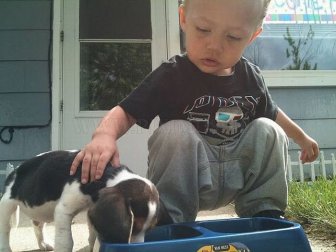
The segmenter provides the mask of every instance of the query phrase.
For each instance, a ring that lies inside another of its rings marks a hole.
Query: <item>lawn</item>
[[[330,234],[336,234],[336,177],[332,180],[327,180],[321,179],[314,182],[291,182],[289,185],[289,203],[287,211],[287,218],[298,221],[300,223],[310,232]]]

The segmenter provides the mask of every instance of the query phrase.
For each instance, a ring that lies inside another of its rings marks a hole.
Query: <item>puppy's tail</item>
[[[18,227],[20,214],[20,207],[18,206],[17,205],[16,209],[11,216],[10,223],[11,227],[16,228]]]

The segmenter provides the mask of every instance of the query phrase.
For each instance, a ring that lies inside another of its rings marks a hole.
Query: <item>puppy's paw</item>
[[[40,250],[43,251],[50,251],[54,250],[54,247],[48,243],[44,241],[42,241],[39,245]]]
[[[99,252],[100,248],[100,243],[98,239],[96,239],[94,245],[92,249],[91,247],[91,251],[94,252]]]

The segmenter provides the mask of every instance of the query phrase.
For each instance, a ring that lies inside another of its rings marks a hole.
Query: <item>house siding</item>
[[[336,136],[335,132],[336,126],[336,87],[302,87],[298,88],[269,88],[273,99],[285,113],[295,121],[304,131],[318,142],[321,152],[323,150],[326,160],[331,160],[331,155],[332,153],[336,154]],[[292,161],[296,162],[299,161],[299,155],[300,147],[291,140],[289,142],[289,153]],[[311,168],[309,164],[304,166],[304,175],[307,180],[311,177],[310,172]],[[292,169],[294,181],[300,177],[300,172],[298,167],[294,167]],[[326,169],[328,177],[332,175],[333,168],[332,164],[327,164]],[[321,162],[315,166],[316,174],[321,175]]]
[[[8,163],[16,165],[28,158],[41,152],[48,151],[51,145],[50,140],[50,103],[49,61],[50,31],[50,14],[51,0],[0,0],[0,130],[7,126],[16,126],[20,127],[31,126],[37,127],[20,129],[14,127],[13,139],[8,145],[0,141],[0,171],[5,171]],[[8,130],[5,130],[1,137],[7,141],[10,137]],[[0,186],[3,184],[4,176],[0,176]]]
[[[273,98],[280,108],[312,137],[318,142],[321,149],[327,153],[336,149],[336,136],[335,132],[336,124],[336,87],[303,87],[299,88],[270,88],[270,92]],[[289,150],[297,152],[299,150],[299,146],[291,142]]]

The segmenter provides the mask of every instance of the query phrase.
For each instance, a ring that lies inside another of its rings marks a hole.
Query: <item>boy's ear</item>
[[[185,31],[186,16],[184,15],[186,14],[185,11],[185,7],[182,3],[179,7],[179,20],[180,26],[183,31]]]
[[[258,27],[254,34],[252,36],[249,42],[250,43],[251,43],[261,34],[263,30],[262,26],[260,27]]]

